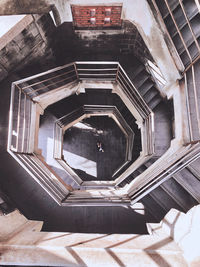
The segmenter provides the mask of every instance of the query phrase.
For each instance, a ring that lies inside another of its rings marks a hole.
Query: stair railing
[[[195,16],[199,15],[199,10],[194,0],[192,5],[187,5],[181,0],[177,0],[176,2],[169,0],[164,0],[164,3],[162,3],[158,0],[151,0],[158,13],[160,18],[162,18],[162,22],[166,27],[167,35],[172,43],[173,43],[179,55],[179,58],[183,64],[186,68],[192,64],[196,59],[199,55],[200,51],[200,45],[197,39],[199,38],[194,30],[194,26],[191,21]],[[171,29],[174,27],[176,29],[176,33],[179,40],[179,44],[177,44],[174,33],[170,35]],[[182,25],[177,19],[175,10],[179,9],[179,17],[182,13]],[[181,43],[184,50],[180,54],[179,52],[180,48],[180,44]],[[191,35],[191,41],[189,42],[185,38]],[[187,27],[187,33],[182,30],[183,26]],[[192,13],[188,11],[194,7],[195,8]],[[194,43],[194,48],[189,47]],[[173,25],[173,27],[169,22],[169,18]],[[190,18],[189,15],[187,15],[190,14]]]
[[[29,143],[31,139],[31,128],[33,105],[32,101],[27,96],[20,88],[14,85],[13,84],[12,90],[13,100],[16,104],[11,108],[10,113],[12,113],[14,118],[13,119],[12,130],[10,134],[10,147],[14,152],[23,153],[29,153],[30,151]]]
[[[65,170],[78,185],[84,186],[84,182],[76,173],[67,163],[67,159],[64,159],[62,146],[63,142],[63,137],[66,130],[85,118],[93,116],[109,116],[113,118],[117,124],[124,134],[126,139],[126,150],[124,162],[115,172],[116,173],[132,159],[132,152],[133,146],[134,134],[132,130],[128,125],[118,110],[115,106],[101,105],[83,105],[83,106],[64,116],[56,121],[54,131],[54,153],[53,157]],[[105,186],[105,181],[104,184]]]
[[[182,82],[184,85],[186,99],[187,115],[188,126],[190,135],[190,142],[200,141],[200,102],[199,104],[200,98],[199,84],[200,64],[200,59],[190,66],[184,74],[184,78],[180,81],[180,85]]]
[[[106,82],[117,83],[121,89],[137,110],[143,120],[143,124],[145,128],[146,134],[143,139],[146,146],[145,155],[152,155],[154,150],[153,141],[153,133],[152,112],[138,92],[118,62],[74,62],[51,70],[13,83],[11,103],[11,110],[9,132],[8,150],[13,156],[43,187],[59,204],[70,194],[70,188],[62,183],[63,182],[44,161],[41,155],[35,152],[35,148],[32,144],[34,138],[33,134],[39,129],[39,116],[37,113],[37,108],[40,104],[36,102],[37,97],[44,95],[54,90],[65,87],[67,88],[70,84],[89,80],[97,82],[101,81]],[[117,111],[111,112],[107,108],[107,112],[116,118]],[[129,150],[130,149],[133,138],[127,138]],[[123,118],[119,117],[115,120],[125,125]],[[62,118],[59,127],[66,123],[65,118]],[[130,160],[130,150],[126,155],[126,160]],[[89,112],[90,107],[85,108],[85,113]],[[127,126],[125,126],[125,132],[129,131],[128,136],[130,132]],[[58,130],[56,134],[60,135],[62,131]],[[60,146],[57,142],[56,149]],[[93,114],[98,114],[97,110]],[[35,125],[37,119],[38,126]],[[69,127],[68,121],[66,127]],[[103,112],[106,112],[105,107]],[[79,110],[76,115],[78,116]]]
[[[190,144],[186,146],[181,146],[176,148],[172,147],[159,159],[154,163],[131,183],[127,189],[129,195],[132,199],[133,204],[138,201],[165,181],[184,168],[188,165],[195,160],[200,157],[200,144],[199,142],[195,144]]]
[[[65,86],[73,82],[78,80],[78,76],[76,68],[74,63],[71,63],[66,65],[52,69],[48,71],[17,81],[15,84],[27,95],[32,99],[34,100],[34,96],[35,97],[53,90],[60,87]]]

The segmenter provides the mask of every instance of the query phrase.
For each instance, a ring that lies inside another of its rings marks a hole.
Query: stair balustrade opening
[[[200,29],[199,27],[200,15],[198,7],[196,4],[195,0],[183,0],[185,1],[180,0],[176,1],[170,0],[158,1],[160,0],[152,0],[153,4],[157,7],[160,13],[165,25],[168,32],[168,35],[175,47],[178,53],[183,64],[186,68],[195,61],[199,57],[200,49]]]
[[[142,148],[144,152],[137,164],[142,164],[142,159],[154,154],[154,148],[153,119],[152,112],[123,69],[118,62],[74,62],[64,66],[53,69],[13,83],[12,87],[12,91],[9,134],[8,150],[13,156],[28,172],[55,200],[61,205],[64,200],[65,204],[67,199],[73,193],[73,189],[63,182],[45,162],[43,158],[38,151],[37,144],[39,121],[39,117],[42,113],[40,103],[40,97],[45,98],[52,94],[56,91],[66,89],[70,86],[76,85],[86,82],[99,83],[106,82],[118,87],[131,104],[143,121],[142,140]],[[79,185],[82,183],[67,166],[59,150],[61,143],[55,141],[55,147],[54,151],[56,156],[61,163],[62,167],[69,172]],[[75,115],[73,114],[63,117],[59,122],[55,131],[56,135],[61,135],[63,125],[67,125],[72,118],[81,116],[81,109],[77,110]],[[127,148],[126,161],[130,160],[132,144],[132,138],[128,137]],[[117,122],[129,131],[129,127],[126,126],[123,118],[117,115],[116,110],[113,114],[117,117]],[[94,106],[92,112],[89,106],[82,109],[85,113],[94,112]],[[118,205],[123,198],[119,189],[118,200]],[[108,107],[100,107],[105,112],[110,112]],[[127,202],[126,195],[123,201]],[[95,112],[101,112],[98,106],[98,111]],[[110,199],[109,194],[108,192],[108,199]],[[106,197],[103,194],[102,198]],[[122,170],[120,169],[115,172]]]

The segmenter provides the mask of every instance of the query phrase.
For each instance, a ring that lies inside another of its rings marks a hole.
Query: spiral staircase
[[[77,266],[90,266],[94,263],[92,257],[86,265],[86,250],[93,255],[99,255],[102,247],[114,259],[114,263],[107,261],[109,266],[133,266],[133,254],[136,260],[135,266],[145,266],[150,263],[154,266],[194,266],[186,263],[189,253],[184,244],[184,235],[179,239],[176,235],[179,218],[190,218],[193,223],[192,210],[198,212],[196,207],[200,202],[200,114],[199,103],[200,51],[199,2],[192,0],[166,0],[162,1],[150,0],[144,3],[162,39],[158,41],[158,50],[166,46],[168,53],[168,59],[164,58],[162,52],[155,50],[156,45],[146,33],[141,21],[138,29],[153,59],[140,57],[132,53],[129,61],[126,54],[116,60],[71,61],[66,64],[28,77],[12,80],[9,118],[7,150],[11,156],[13,168],[10,172],[16,170],[16,176],[24,176],[22,185],[19,178],[13,180],[13,184],[19,187],[20,192],[28,190],[17,202],[18,193],[13,193],[14,189],[9,189],[9,181],[2,184],[2,191],[6,191],[5,203],[11,204],[6,197],[10,197],[13,207],[17,207],[29,220],[44,221],[43,227],[38,221],[36,232],[42,231],[48,233],[48,238],[58,238],[54,232],[85,233],[76,237],[81,240],[69,244],[71,240],[64,239],[67,244],[67,252],[76,259]],[[84,157],[85,161],[89,164],[87,151],[93,151],[90,160],[100,159],[97,163],[97,175],[88,175],[87,169],[80,171],[78,166],[71,166],[69,155],[65,150],[70,147],[76,155]],[[138,233],[138,244],[134,248],[134,242],[115,251],[111,250],[113,243],[109,245],[109,235],[116,234],[120,245],[129,242],[123,240],[123,234],[128,234],[128,240],[135,239]],[[95,149],[96,141],[102,138],[105,132],[111,130],[105,122],[107,119],[119,135],[105,137],[105,153],[100,153]],[[100,238],[105,245],[94,244],[86,246],[88,236],[95,240]],[[54,259],[54,265],[75,266],[71,263]],[[81,139],[84,132],[93,137],[92,141]],[[43,244],[45,238],[41,232],[35,240]],[[80,123],[79,135],[70,143],[70,135],[73,139]],[[127,20],[131,20],[131,16],[123,4]],[[170,59],[173,63],[172,72],[164,66],[169,66]],[[9,218],[18,218],[18,214],[11,213]],[[142,247],[142,242],[149,242],[149,247]],[[169,238],[173,239],[172,247],[168,247]],[[22,244],[29,242],[19,236]],[[50,244],[53,250],[60,245]],[[99,264],[106,264],[106,260],[99,260]],[[98,177],[98,168],[104,169]],[[22,219],[21,230],[26,220]],[[150,258],[148,263],[143,253]],[[11,238],[11,243],[15,245],[15,240]],[[76,251],[76,242],[80,245]],[[117,150],[120,142],[121,150]],[[119,152],[115,155],[112,150]],[[161,40],[165,45],[161,46]],[[30,206],[32,199],[34,203]]]

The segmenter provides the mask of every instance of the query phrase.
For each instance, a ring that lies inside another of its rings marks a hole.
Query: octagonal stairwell
[[[141,166],[140,165],[140,170],[137,170],[136,175],[136,176],[131,178],[132,180],[128,182],[132,182],[135,177],[141,173],[141,171],[145,171],[151,164],[155,162],[156,159],[160,156],[166,151],[170,144],[171,138],[173,137],[172,133],[170,129],[172,128],[171,125],[172,122],[164,112],[164,110],[168,111],[164,107],[164,103],[165,102],[161,103],[156,107],[154,107],[155,116],[155,120],[154,125],[156,126],[155,129],[159,129],[157,122],[159,123],[159,118],[161,118],[160,122],[161,122],[163,132],[166,128],[166,136],[164,131],[163,133],[162,138],[162,142],[163,143],[159,143],[159,130],[156,134],[156,131],[154,132],[155,144],[157,144],[155,147],[155,153],[154,158],[152,158],[148,161],[145,162],[145,165]],[[74,192],[70,193],[68,200],[64,202],[68,205],[86,205],[86,204],[85,200],[83,203],[82,199],[88,199],[87,204],[91,205],[91,202],[89,200],[90,197],[97,199],[100,197],[99,192],[95,191],[94,191],[90,193],[90,191],[84,192],[78,192],[74,191]],[[98,91],[94,92],[96,91],[94,89],[86,90],[90,95],[92,90],[93,94],[88,98],[85,98],[86,94],[82,93],[81,92],[80,96],[85,96],[82,98],[82,102],[85,99],[90,100],[93,104],[93,102],[98,101],[95,103],[99,102],[99,99],[103,102],[103,93],[107,94],[106,95],[106,102],[108,103],[107,97],[110,93],[111,98],[109,99],[112,99],[113,94],[108,90],[104,91],[100,90],[99,92],[100,99],[96,98],[97,100],[93,97],[98,95]],[[114,194],[118,199],[120,196],[121,200],[121,204],[124,204],[129,201],[126,195],[118,195],[117,190],[115,195],[114,191],[113,193],[114,193],[112,198],[109,199],[112,201],[110,205],[114,205],[115,199]],[[166,210],[173,205],[170,203],[172,203],[171,196],[170,197],[168,193],[165,198],[168,199],[168,203],[166,208],[164,209]],[[111,195],[109,197],[109,191],[102,191],[102,195],[101,196],[104,202],[103,198],[106,197],[105,192],[109,198]],[[41,88],[35,88],[36,92],[42,91],[44,86]],[[38,86],[40,84],[38,81],[34,81],[34,86]],[[140,86],[143,84],[140,80],[140,84],[138,84],[138,90],[140,90]],[[126,121],[128,113],[126,111],[126,115],[123,111]],[[107,203],[102,202],[101,205],[107,205]],[[25,85],[25,89],[29,88],[30,86]],[[145,72],[148,78],[148,73],[147,74],[144,69],[143,73],[145,74]],[[57,108],[56,110],[58,114],[59,113],[59,109]],[[61,74],[57,74],[58,76],[63,75],[62,72]],[[95,200],[92,205],[96,205]],[[34,96],[37,97],[34,99],[39,99],[38,96]],[[42,95],[46,93],[44,91],[41,96],[42,98]],[[88,65],[90,63],[82,63]],[[30,91],[31,95],[34,91]],[[165,134],[166,138],[164,139],[163,138]],[[195,201],[190,203],[195,204]],[[179,204],[179,209],[181,206],[181,204]],[[163,125],[167,125],[164,128]],[[128,170],[130,169],[131,165],[130,163],[130,166]],[[160,103],[161,99],[161,97],[159,101]],[[145,81],[147,78],[144,78]],[[148,99],[145,100],[148,102]],[[163,141],[164,140],[165,140],[165,144]],[[122,83],[123,85],[122,79],[121,81]],[[20,156],[22,159],[24,158]],[[64,197],[64,195],[61,196]],[[55,89],[50,89],[53,90]],[[161,146],[158,145],[160,144]]]
[[[113,105],[117,107],[122,113],[122,114],[126,114],[125,118],[128,124],[133,129],[134,133],[134,148],[132,154],[132,158],[131,162],[135,160],[138,157],[141,150],[140,132],[137,125],[135,124],[135,120],[123,103],[115,94],[111,94],[110,91],[106,93],[96,90],[92,89],[85,94],[75,95],[65,99],[49,107],[41,117],[41,127],[39,133],[39,147],[42,149],[44,157],[48,156],[49,160],[52,157],[50,152],[53,148],[47,138],[51,138],[53,141],[53,136],[54,122],[57,117],[62,117],[65,113],[70,112],[83,104],[96,104],[101,105],[98,107],[106,107],[105,104]],[[110,148],[106,147],[105,150],[108,149],[102,157],[106,154],[110,157],[109,152],[116,153],[116,148],[113,144]],[[96,143],[99,135],[96,131],[92,133],[94,134],[96,141],[93,145],[93,149],[96,154]],[[118,146],[119,151],[124,149],[121,142],[116,139],[116,144],[114,144]],[[85,145],[89,140],[82,140],[83,144],[77,144],[79,149]],[[96,118],[102,121],[102,123],[106,122],[103,117]],[[107,164],[117,164],[109,160],[108,160]],[[110,131],[114,130],[107,122]],[[104,141],[109,142],[108,136]],[[75,143],[74,148],[76,151],[76,153],[82,153],[75,149]],[[110,178],[107,177],[108,180],[113,179],[111,174]],[[46,153],[48,147],[49,153]],[[119,154],[122,158],[124,160],[123,156]],[[73,144],[71,144],[72,148],[73,150]],[[121,145],[117,145],[118,143]],[[63,175],[60,176],[63,177]]]
[[[150,105],[156,112],[156,106],[161,102],[162,98],[156,93],[144,100],[139,92],[143,84],[150,76],[140,61],[135,60],[133,66],[137,66],[140,71],[142,70],[143,76],[138,85],[137,80],[133,81],[137,84],[137,89],[120,65],[116,62],[77,62],[63,66],[35,76],[17,82],[13,86],[13,97],[16,96],[15,90],[21,89],[19,96],[19,104],[15,104],[18,98],[12,98],[12,108],[17,107],[12,113],[19,114],[17,125],[11,124],[12,133],[10,129],[9,147],[18,153],[20,148],[23,153],[27,150],[33,156],[19,155],[15,156],[25,164],[27,169],[29,163],[34,170],[38,180],[51,195],[53,192],[53,197],[59,203],[63,203],[72,205],[70,198],[73,197],[73,191],[61,178],[55,171],[51,170],[38,152],[40,153],[37,147],[37,135],[39,119],[38,113],[40,108],[45,108],[52,103],[56,102],[56,95],[61,100],[66,93],[68,95],[83,92],[87,86],[88,81],[104,81],[103,87],[108,83],[113,89],[114,94],[118,94],[129,109],[128,113],[123,112],[124,118],[130,122],[129,112],[135,117],[139,126],[141,133],[142,150],[138,159],[138,163],[132,159],[132,162],[125,162],[120,169],[121,175],[116,170],[114,174],[117,177],[113,183],[108,183],[108,185],[119,185],[125,180],[125,184],[131,181],[126,179],[130,173],[136,172],[138,168],[144,170],[144,162],[148,162],[154,156],[153,162],[166,151],[169,146],[170,140],[169,127],[161,128],[166,130],[166,136],[158,146],[157,141],[157,135],[154,129],[159,119],[154,122],[152,110],[147,106]],[[108,200],[111,201],[111,205],[116,204],[116,205],[130,202],[127,192],[114,187],[114,190],[119,189],[114,193],[112,198],[108,190]],[[78,200],[79,191],[75,195],[78,205],[83,204],[82,199],[91,197],[99,201],[99,205],[105,205],[106,190],[100,199],[101,194],[89,191],[82,194],[80,191],[80,199]],[[27,109],[27,105],[22,98],[25,94],[25,102],[29,98],[40,105],[35,105],[30,109],[28,123],[22,108]],[[103,95],[104,91],[109,96],[109,90],[99,90],[101,102],[104,102]],[[93,88],[93,97],[88,98],[93,104],[97,95]],[[26,127],[34,127],[27,136],[25,132]],[[40,172],[45,173],[39,178],[36,168],[40,168]],[[145,91],[144,98],[146,95],[146,90],[149,96],[151,88],[149,85]],[[23,132],[22,138],[18,136],[20,127]],[[170,123],[166,115],[164,123]],[[30,142],[30,133],[33,134],[33,141]],[[73,92],[67,91],[66,86],[71,88]],[[158,115],[159,118],[162,113],[159,108]],[[28,143],[28,148],[24,147],[24,142]],[[17,139],[13,136],[16,131]],[[133,79],[141,72],[137,72]],[[110,94],[110,101],[112,101],[112,94]],[[36,117],[32,116],[35,111]],[[52,182],[53,188],[49,187]],[[57,170],[60,174],[64,172]],[[156,101],[151,102],[155,97]],[[47,158],[50,153],[46,153]],[[162,139],[165,134],[163,131]],[[59,159],[62,160],[62,154]],[[49,149],[52,147],[48,144]],[[14,144],[15,138],[17,142]],[[104,73],[109,70],[109,73]],[[21,145],[18,140],[21,140]],[[65,175],[64,179],[67,179]]]
[[[157,163],[158,171],[161,175],[157,180],[156,171],[156,166],[154,169],[153,165],[156,159],[157,161],[159,156],[165,155],[165,154],[170,146],[170,141],[176,136],[172,126],[173,120],[173,109],[167,104],[163,104],[158,91],[152,82],[152,79],[141,64],[141,70],[137,64],[133,71],[128,72],[129,66],[125,64],[125,69],[133,83],[137,84],[138,89],[155,114],[155,151],[158,155],[149,159],[138,168],[136,168],[133,176],[130,181],[125,181],[124,178],[118,181],[118,185],[125,186],[130,182],[129,190],[132,187],[131,183],[141,174],[150,168],[148,174],[155,174],[158,184],[153,183],[148,185],[150,187],[146,190],[145,185],[140,184],[140,190],[144,186],[144,190],[141,195],[136,192],[130,190],[130,196],[133,197],[133,201],[137,201],[137,197],[142,200],[143,204],[153,215],[157,220],[160,216],[162,217],[166,211],[172,207],[175,207],[184,211],[185,211],[199,201],[198,191],[194,189],[193,185],[195,184],[198,189],[199,182],[198,171],[193,170],[196,168],[189,167],[199,160],[197,159],[198,147],[195,143],[182,148],[186,150],[183,152],[176,149],[177,153],[181,152],[183,156],[192,152],[193,148],[196,150],[191,159],[189,157],[182,161],[175,162],[177,167],[180,172],[176,173],[173,168],[166,169],[162,166],[160,167]],[[198,102],[198,94],[194,101],[192,90],[189,90],[188,114],[189,126],[191,134],[191,142],[198,142],[199,130],[196,123],[198,119],[197,105],[196,107],[196,111],[193,109],[189,109]],[[184,82],[187,81],[188,88],[193,84],[195,88],[195,81],[198,77],[198,61],[196,61],[195,69],[185,72],[185,80],[182,80],[182,85],[184,88]],[[46,93],[44,86],[39,84],[39,80],[35,80],[35,85],[37,90]],[[56,220],[53,222],[51,215],[45,215],[45,219],[48,221],[49,217],[52,223],[49,224],[51,229],[55,228]],[[168,158],[162,157],[167,160],[169,158],[175,160],[175,155],[173,158],[173,154],[168,153]],[[67,214],[69,215],[76,211],[80,213],[81,208],[76,207],[74,210],[72,207],[73,212]],[[162,143],[161,133],[159,134],[163,129],[163,136],[165,141]],[[170,179],[162,184],[161,179],[163,178]],[[41,194],[41,198],[45,196],[39,188],[38,190]],[[84,207],[86,212],[91,211],[88,207]],[[58,216],[56,215],[57,221],[61,213],[61,208]],[[51,83],[52,90],[57,88]],[[40,218],[40,211],[35,212]],[[30,180],[26,181],[28,189]],[[99,211],[103,212],[103,208],[99,207]],[[83,225],[78,229],[86,229]],[[145,190],[147,195],[144,197],[143,193]],[[28,208],[24,207],[28,215]],[[97,227],[96,230],[98,230],[102,227]],[[125,179],[129,177],[127,173]],[[50,205],[54,206],[50,200]],[[33,189],[31,192],[36,194]],[[22,98],[22,107],[24,102]],[[194,182],[191,186],[191,180]],[[37,186],[33,186],[33,188],[38,188]],[[184,169],[186,165],[188,169]],[[42,203],[45,207],[46,203]],[[46,81],[47,85],[50,82]],[[88,224],[83,220],[88,227]],[[33,213],[34,208],[31,209]],[[114,210],[110,208],[109,211]],[[118,228],[112,227],[116,230]],[[21,147],[20,143],[17,144]],[[23,147],[22,150],[27,148]],[[181,178],[186,177],[184,180]],[[138,70],[138,76],[136,75]],[[27,87],[27,84],[23,85]],[[152,89],[152,95],[150,89]],[[174,164],[173,160],[171,164]],[[192,179],[186,179],[188,177]],[[151,193],[151,189],[154,189]],[[61,86],[63,85],[61,81]],[[166,129],[165,134],[164,129]],[[33,199],[36,199],[32,196]],[[64,225],[62,225],[63,229]],[[104,227],[104,231],[106,231]]]
[[[106,116],[96,117],[94,116],[81,122],[81,125],[75,124],[72,128],[68,129],[64,136],[63,148],[65,151],[64,156],[70,166],[72,166],[77,169],[77,173],[86,181],[95,180],[113,180],[113,174],[120,166],[124,164],[126,152],[126,139],[122,131],[118,127],[114,121]],[[102,150],[99,151],[97,145],[99,141],[102,145]],[[88,168],[86,162],[84,165],[84,159],[87,159],[92,162],[88,162]],[[84,127],[92,128],[85,130],[81,129],[82,125]],[[76,154],[83,158],[76,158]],[[109,160],[112,158],[112,161]]]

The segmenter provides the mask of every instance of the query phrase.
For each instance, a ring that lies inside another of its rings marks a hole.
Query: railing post
[[[119,71],[119,63],[118,63],[116,75],[116,78],[115,80],[117,83]]]
[[[73,66],[74,64],[74,67],[76,74],[78,80],[79,80],[79,76],[76,64],[76,62],[74,62]]]

